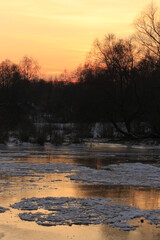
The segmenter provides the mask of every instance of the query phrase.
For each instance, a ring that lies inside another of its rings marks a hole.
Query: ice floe
[[[93,169],[83,168],[83,170],[76,173],[68,176],[71,180],[79,181],[98,184],[111,185],[119,185],[140,186],[149,186],[160,187],[160,168],[156,166],[150,165],[152,164],[132,163],[122,163],[120,164],[113,164],[109,165],[105,168],[99,170]]]
[[[72,166],[67,164],[61,164],[43,163],[45,164],[37,163],[25,163],[21,162],[21,163],[11,161],[7,161],[1,164],[0,162],[0,171],[1,173],[5,173],[6,177],[7,175],[12,176],[31,176],[36,173],[58,173],[69,173],[74,170],[77,170],[77,167]]]
[[[133,207],[116,204],[111,199],[95,198],[59,198],[48,197],[44,198],[38,198],[22,199],[21,202],[16,203],[11,206],[13,208],[25,211],[19,214],[20,219],[26,221],[34,221],[39,225],[46,226],[69,225],[67,226],[78,225],[103,224],[107,224],[113,227],[116,227],[124,231],[134,230],[139,226],[129,225],[128,222],[129,220],[143,218],[149,221],[150,224],[155,224],[158,228],[160,224],[160,209],[158,210],[143,211],[137,208]],[[38,212],[32,212],[32,210],[38,210]],[[27,213],[26,210],[31,211]],[[43,213],[45,209],[47,212]]]
[[[145,186],[160,187],[160,167],[149,164],[135,163],[129,163],[111,164],[107,166],[100,169],[93,169],[88,167],[71,165],[70,164],[52,163],[42,163],[44,164],[36,163],[26,163],[20,162],[6,161],[0,164],[0,172],[5,174],[7,176],[32,176],[36,174],[51,174],[49,173],[64,174],[70,179],[75,181],[89,183],[93,184],[112,185],[140,186]],[[33,180],[36,181],[38,180]]]
[[[3,213],[9,210],[8,208],[0,207],[0,213]]]

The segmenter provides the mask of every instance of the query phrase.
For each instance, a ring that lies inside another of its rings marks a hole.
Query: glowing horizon
[[[95,38],[101,38],[108,33],[113,33],[123,37],[131,34],[134,30],[132,24],[137,15],[150,3],[150,0],[133,1],[121,0],[49,0],[0,0],[0,16],[1,26],[0,39],[1,37],[0,61],[7,59],[17,63],[26,55],[31,56],[37,60],[42,67],[41,73],[47,76],[55,75],[60,73],[65,69],[70,71],[77,67],[78,65],[83,64],[87,53],[90,49]]]

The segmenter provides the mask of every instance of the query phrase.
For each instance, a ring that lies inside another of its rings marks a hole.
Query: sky
[[[87,53],[91,48],[94,39],[98,38],[100,39],[108,33],[114,33],[121,37],[126,37],[134,32],[133,22],[137,15],[152,1],[148,0],[66,0],[0,0],[0,61],[7,59],[17,63],[26,55],[32,57],[38,61],[41,67],[41,73],[48,77],[58,75],[66,69],[70,71],[74,70],[79,65],[84,63]]]

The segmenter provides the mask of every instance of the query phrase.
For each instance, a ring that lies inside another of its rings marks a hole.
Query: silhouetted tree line
[[[153,5],[150,6],[135,22],[137,32],[134,37],[127,39],[120,39],[111,34],[106,36],[102,41],[96,40],[84,66],[78,68],[75,74],[77,81],[73,82],[65,76],[65,81],[58,79],[55,81],[47,81],[38,78],[38,64],[31,58],[25,56],[18,66],[8,60],[4,61],[0,64],[0,128],[9,130],[23,129],[24,123],[31,124],[41,121],[53,123],[54,122],[81,122],[85,123],[102,122],[110,122],[122,134],[129,137],[160,137],[160,22],[157,16],[157,12]],[[145,123],[146,131],[142,131],[142,123]],[[135,126],[137,126],[137,130],[135,133]],[[123,126],[119,123],[123,123]]]

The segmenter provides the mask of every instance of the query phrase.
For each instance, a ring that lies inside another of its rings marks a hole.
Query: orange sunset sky
[[[101,38],[108,33],[114,33],[122,37],[133,33],[134,29],[132,24],[137,15],[152,1],[148,0],[67,0],[0,0],[0,23],[1,27],[0,32],[0,61],[4,60],[7,58],[17,63],[25,55],[31,56],[37,60],[41,67],[41,72],[47,76],[55,75],[60,73],[65,69],[72,70],[82,63],[83,64],[87,53],[90,49],[95,38]]]

